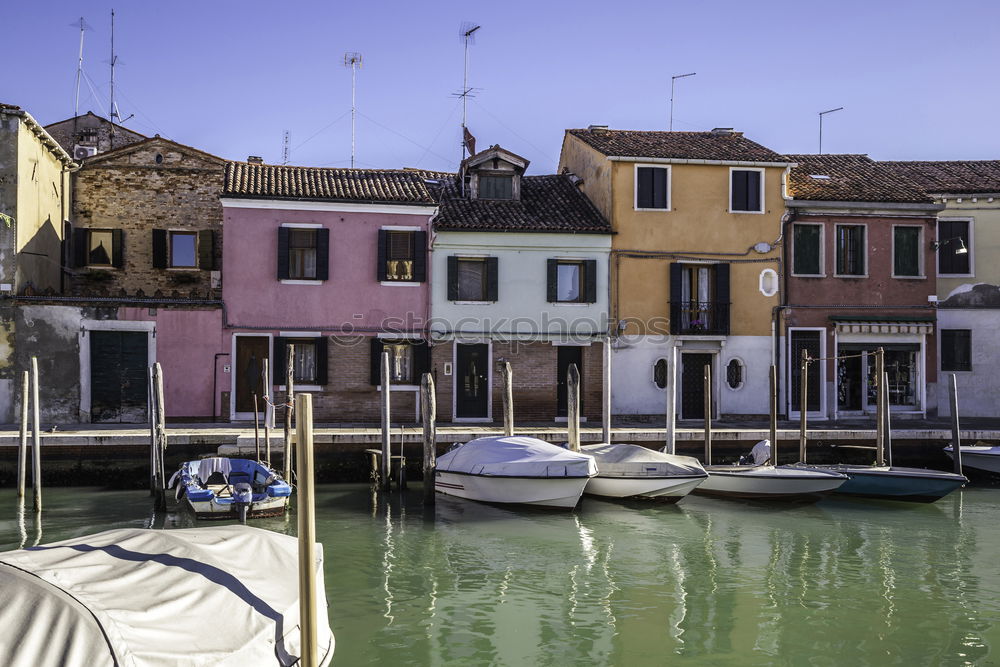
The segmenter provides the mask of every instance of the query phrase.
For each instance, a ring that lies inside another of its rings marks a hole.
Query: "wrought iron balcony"
[[[728,335],[730,326],[730,303],[693,301],[670,302],[670,327],[672,335]]]

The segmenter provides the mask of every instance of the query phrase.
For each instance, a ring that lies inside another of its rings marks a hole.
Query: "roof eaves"
[[[39,138],[40,142],[54,154],[62,162],[64,166],[71,168],[79,166],[73,159],[51,135],[26,111],[15,105],[0,105],[0,114],[13,115],[23,118],[27,127]]]

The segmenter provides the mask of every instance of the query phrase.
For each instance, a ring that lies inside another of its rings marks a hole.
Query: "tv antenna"
[[[840,107],[831,109],[824,111],[818,112],[819,120],[819,154],[823,154],[822,142],[823,130],[823,117],[828,114],[836,112],[844,109],[844,107]]]
[[[352,100],[351,117],[352,121],[351,126],[351,169],[355,167],[356,126],[356,70],[362,66],[362,54],[358,52],[346,52],[344,56],[344,66],[349,67],[352,71]]]
[[[468,86],[469,54],[469,45],[475,43],[475,33],[482,27],[472,22],[463,22],[460,27],[460,31],[459,35],[464,44],[464,63],[463,86],[461,92],[454,95],[462,98],[462,160],[466,159],[466,150],[467,146],[465,137],[467,125],[467,99],[474,96],[474,89]]]
[[[283,138],[282,161],[282,165],[287,165],[289,161],[290,155],[290,133],[287,129],[284,132]]]
[[[668,131],[672,131],[674,104],[674,95],[675,83],[677,79],[685,78],[695,76],[697,72],[692,72],[690,73],[675,75],[671,77],[670,113]]]
[[[69,24],[74,27],[79,27],[80,34],[79,41],[78,70],[77,68],[75,87],[75,94],[74,119],[79,115],[79,105],[80,89],[83,73],[83,62],[84,34],[86,30],[93,29],[85,21],[83,17],[80,17],[79,21]]]

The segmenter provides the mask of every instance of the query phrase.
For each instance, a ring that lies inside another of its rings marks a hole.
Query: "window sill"
[[[741,210],[734,210],[730,209],[727,213],[734,214],[743,214],[758,215],[762,215],[767,212],[764,210],[755,211],[745,210],[747,211]]]
[[[96,270],[100,271],[113,270],[117,270],[118,267],[112,265],[88,265],[85,267],[89,270]]]
[[[280,279],[281,284],[294,285],[322,285],[324,281],[316,279]]]
[[[915,276],[901,275],[892,275],[892,279],[907,280],[926,280],[928,276],[922,275]]]
[[[383,280],[385,281],[380,281],[380,285],[385,286],[413,287],[418,287],[422,285],[422,282],[410,281],[393,281]]]
[[[560,302],[549,302],[551,306],[566,307],[586,307],[593,306],[595,302]]]
[[[390,392],[395,391],[420,391],[420,385],[410,384],[390,384]],[[376,392],[381,392],[382,388],[380,384],[376,388]]]
[[[567,423],[568,419],[567,417],[556,417],[555,419],[554,417],[554,422],[559,423]],[[587,422],[587,418],[581,416],[580,418],[580,422]]]
[[[960,274],[944,273],[938,272],[937,277],[940,278],[974,278],[975,274],[968,273],[966,274]]]
[[[495,301],[451,301],[455,305],[488,305],[496,303]]]
[[[828,276],[825,273],[819,274],[804,274],[790,273],[791,277],[800,278],[824,278]]]
[[[866,273],[864,274],[834,274],[834,278],[853,279],[866,279],[870,276]]]
[[[944,373],[967,374],[972,374],[974,370],[970,369],[956,370],[951,370],[942,368],[940,372]]]
[[[312,384],[304,384],[302,385],[294,385],[293,388],[296,393],[300,391],[305,392],[322,391],[326,388],[324,386]],[[277,391],[283,392],[287,391],[285,384],[277,386]]]
[[[633,211],[642,212],[670,212],[673,210],[669,207],[659,208],[641,208],[635,207]]]

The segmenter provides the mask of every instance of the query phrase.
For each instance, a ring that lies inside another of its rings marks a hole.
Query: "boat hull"
[[[914,502],[934,502],[964,485],[968,480],[963,476],[951,473],[913,468],[882,467],[878,468],[859,466],[838,465],[825,468],[849,475],[849,479],[835,493],[853,496]]]
[[[589,477],[513,477],[488,476],[437,470],[435,480],[435,489],[444,494],[482,502],[508,504],[518,504],[562,508],[572,508],[576,506],[588,481]]]
[[[220,503],[215,500],[207,501],[192,501],[185,496],[185,505],[195,514],[196,518],[206,520],[235,520],[239,518],[235,503]],[[282,516],[286,512],[288,497],[275,497],[253,502],[247,513],[247,518],[262,518]]]
[[[809,474],[817,471],[793,471],[777,469],[772,466],[760,467],[749,467],[745,470],[739,470],[740,466],[726,466],[721,468],[712,467],[706,468],[709,474],[708,478],[694,490],[697,494],[744,499],[793,501],[805,502],[818,500],[823,496],[832,492],[845,483],[846,479],[843,475],[822,474]]]
[[[616,498],[636,497],[651,498],[667,502],[676,502],[691,492],[707,478],[703,475],[695,476],[677,476],[632,478],[617,476],[602,476],[599,472],[597,476],[590,478],[585,487],[584,492],[591,495]]]
[[[962,467],[996,474],[1000,474],[1000,448],[992,447],[964,446],[961,449]],[[947,447],[944,452],[951,458],[953,458],[952,447]]]

